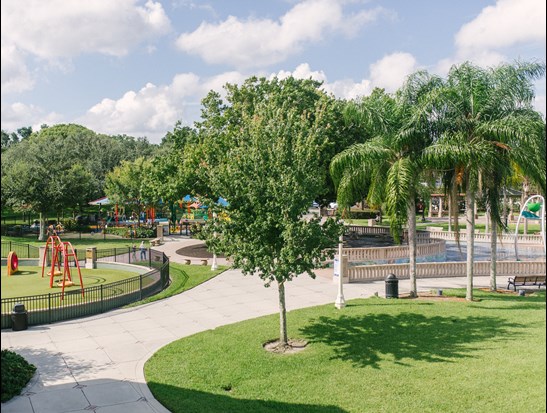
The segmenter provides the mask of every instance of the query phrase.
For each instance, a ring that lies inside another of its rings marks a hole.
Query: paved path
[[[1,330],[2,348],[10,348],[38,367],[37,373],[23,394],[2,405],[2,413],[90,413],[148,413],[169,412],[154,399],[145,383],[143,368],[145,361],[161,347],[177,339],[219,326],[278,312],[276,288],[265,288],[258,277],[245,277],[237,270],[228,270],[215,278],[182,294],[135,308],[115,310],[101,315],[47,325],[31,327],[24,331]],[[319,271],[316,280],[301,275],[286,286],[287,310],[335,302],[337,287],[332,281],[332,269]],[[344,286],[345,299],[368,297],[376,292],[384,296],[385,285],[383,281],[358,284],[348,284]],[[465,286],[465,278],[419,280],[419,290]],[[174,261],[183,262],[184,258],[176,255],[176,250],[195,241],[180,237],[170,239],[157,249],[163,250]],[[409,292],[409,281],[400,280],[399,293]],[[475,286],[488,286],[488,277],[476,277]]]

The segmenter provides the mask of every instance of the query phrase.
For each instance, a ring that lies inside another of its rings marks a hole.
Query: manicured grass
[[[163,299],[168,297],[173,296],[190,289],[214,277],[228,268],[224,266],[219,266],[217,270],[211,271],[210,266],[184,265],[176,263],[169,263],[171,283],[168,288],[157,294],[144,300],[130,304],[126,307],[133,307],[147,303]]]
[[[310,412],[314,413],[377,412],[545,412],[546,336],[545,291],[524,297],[476,291],[481,301],[474,302],[419,300],[388,300],[376,298],[349,301],[346,309],[336,310],[333,304],[288,312],[289,337],[309,340],[308,347],[300,353],[285,355],[267,353],[262,346],[265,342],[278,336],[278,315],[268,316],[218,328],[176,341],[158,351],[145,365],[146,380],[155,397],[172,412]],[[454,294],[465,295],[463,289]]]
[[[21,266],[19,272],[8,277],[6,267],[2,267],[1,272],[1,299],[9,298],[52,293],[61,292],[61,288],[55,287],[50,289],[49,284],[50,277],[46,274],[51,268],[46,268],[42,279],[42,268],[38,266]],[[81,268],[83,282],[85,288],[103,284],[110,283],[134,277],[139,274],[135,272],[122,270],[102,269],[89,269]],[[76,291],[80,289],[80,282],[78,273],[76,268],[71,267],[71,276],[75,286],[65,287],[65,292],[70,291]],[[63,279],[55,276],[54,283]]]

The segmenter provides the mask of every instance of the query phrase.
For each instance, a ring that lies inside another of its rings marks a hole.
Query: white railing
[[[399,246],[382,247],[364,248],[344,248],[343,253],[348,256],[348,261],[386,261],[405,258],[409,258],[409,249],[408,245],[403,245]],[[446,243],[444,240],[428,239],[423,243],[417,244],[416,251],[417,257],[436,256],[446,253]]]
[[[440,227],[434,227],[428,226],[425,231],[421,230],[417,232],[417,243],[432,238],[442,239],[452,241],[456,240],[456,233],[453,231],[445,231]],[[390,230],[388,227],[372,226],[366,226],[348,225],[347,228],[348,233],[353,233],[359,235],[390,235]],[[528,235],[518,235],[518,244],[542,244],[543,242],[541,235],[526,234]],[[481,233],[477,229],[474,236],[475,242],[491,242],[491,233]],[[515,234],[503,234],[497,238],[502,243],[513,243],[515,238]],[[465,230],[460,230],[459,235],[460,241],[464,242],[467,238]],[[403,240],[407,240],[407,230],[403,231]]]
[[[390,235],[390,230],[388,227],[374,226],[364,226],[352,225],[348,225],[347,228],[348,233],[354,233],[360,235]]]
[[[409,264],[390,264],[384,265],[351,266],[347,269],[350,282],[381,280],[385,279],[390,274],[394,274],[400,279],[409,278]],[[416,268],[416,278],[462,277],[466,276],[466,262],[438,262],[434,263],[417,263]],[[497,261],[497,276],[503,276],[528,275],[546,275],[546,260],[540,261]],[[488,276],[490,269],[490,261],[474,262],[474,276]]]
[[[543,242],[541,235],[519,235],[517,242],[520,244],[542,244]],[[435,231],[430,231],[432,236],[436,238],[452,241],[456,239],[456,233],[453,231],[443,231],[433,230]],[[491,242],[491,233],[476,233],[474,235],[474,240],[477,242]],[[515,239],[515,234],[503,234],[497,238],[502,243],[513,243]],[[460,241],[466,241],[467,237],[466,232],[463,230],[459,232],[459,237]],[[420,233],[424,233],[429,234],[429,231],[420,231]]]

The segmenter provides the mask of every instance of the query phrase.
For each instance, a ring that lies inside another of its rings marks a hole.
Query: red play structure
[[[75,265],[78,271],[82,296],[84,296],[84,286],[78,260],[74,248],[70,242],[62,242],[58,236],[50,236],[46,243],[46,253],[44,254],[42,266],[42,279],[44,276],[44,272],[46,264],[48,249],[51,248],[51,270],[47,273],[50,278],[50,288],[53,288],[54,277],[57,276],[63,275],[63,280],[56,284],[62,288],[61,300],[64,298],[64,291],[65,287],[69,287],[74,285],[71,277],[70,268],[70,262],[69,258],[73,257]],[[63,270],[61,273],[61,258],[63,263]]]

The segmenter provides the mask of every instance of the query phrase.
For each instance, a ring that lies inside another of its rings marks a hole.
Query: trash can
[[[388,298],[398,298],[398,284],[399,280],[397,278],[394,274],[390,274],[386,277],[385,282],[385,297]]]
[[[24,304],[19,303],[14,306],[11,314],[12,322],[12,331],[19,331],[28,329],[28,313],[25,308]]]

